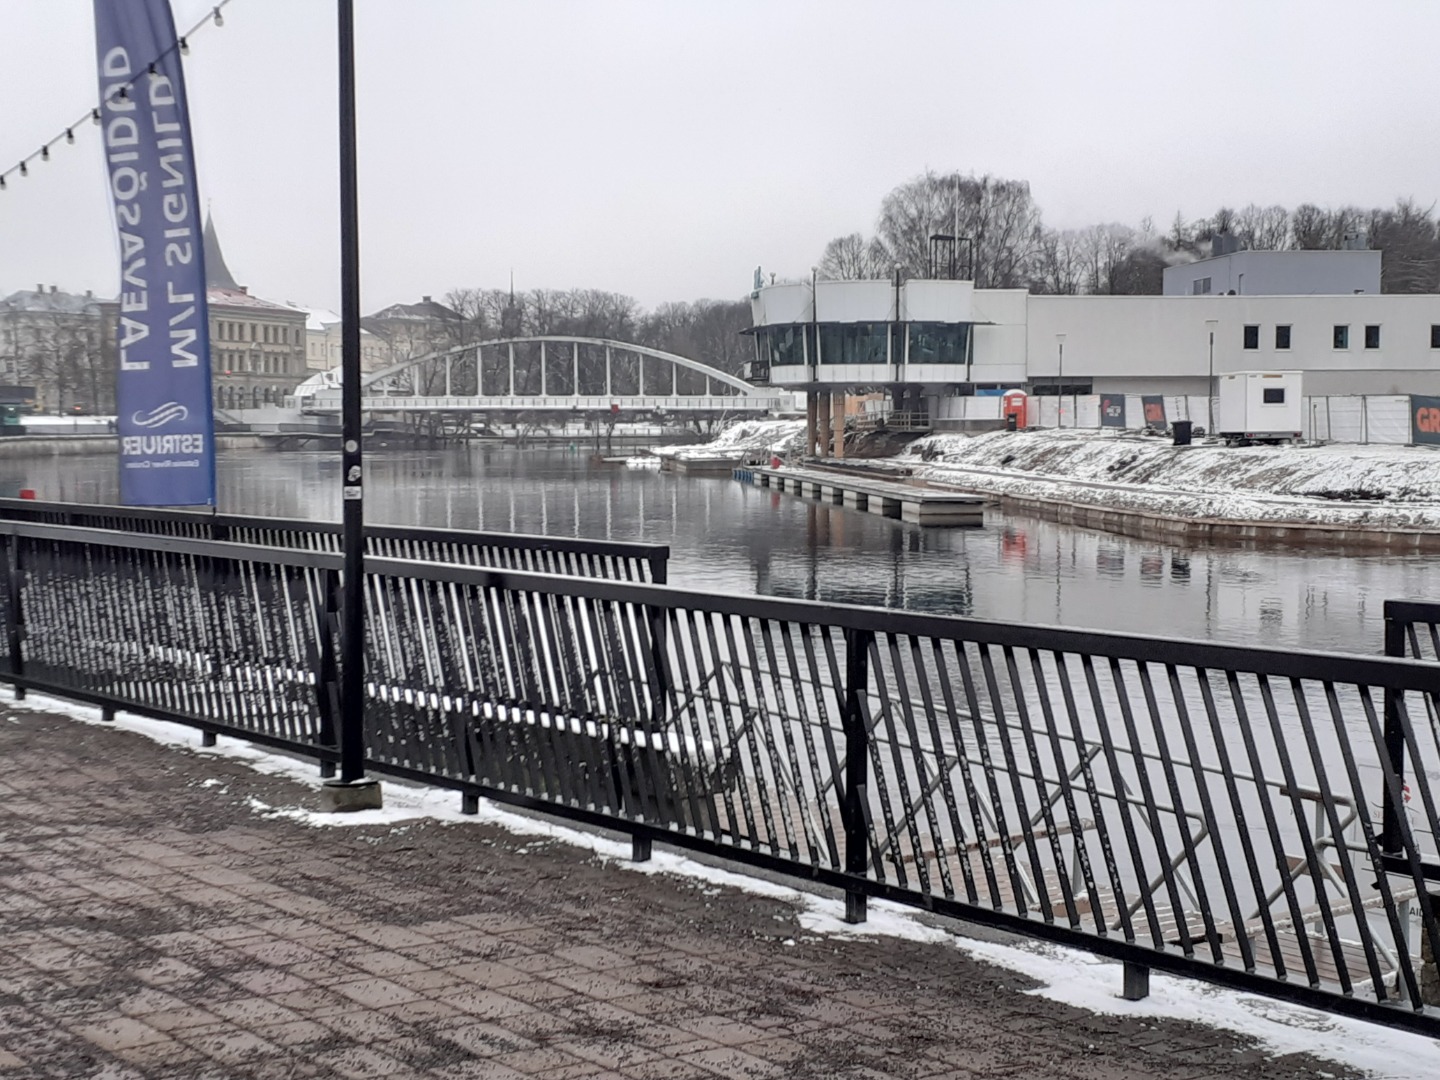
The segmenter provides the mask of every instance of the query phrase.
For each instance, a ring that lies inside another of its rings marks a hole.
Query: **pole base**
[[[320,786],[321,808],[323,812],[339,813],[382,808],[382,791],[380,781],[372,779],[362,779],[357,781],[328,780]]]

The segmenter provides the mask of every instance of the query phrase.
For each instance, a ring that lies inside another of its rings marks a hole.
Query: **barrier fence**
[[[667,581],[669,545],[405,526],[366,524],[366,554],[395,558],[414,559],[661,584]],[[341,552],[342,526],[337,522],[234,515],[197,511],[51,502],[0,497],[0,520],[44,523],[335,553]]]
[[[1312,441],[1384,445],[1407,445],[1413,442],[1411,416],[1414,403],[1407,395],[1321,395],[1304,397],[1300,426],[1303,440]],[[1108,423],[1101,421],[1101,395],[1096,394],[1033,395],[1027,399],[1027,424],[1039,428],[1075,427],[1085,429],[1139,430],[1147,427],[1145,396],[1132,394],[1105,396],[1125,403]],[[937,423],[972,421],[1002,421],[1002,399],[994,396],[938,398]],[[1161,403],[1165,424],[1185,419],[1205,428],[1212,412],[1204,395],[1155,395],[1149,400]]]
[[[640,857],[656,839],[843,889],[850,919],[863,919],[866,897],[880,897],[1121,959],[1134,996],[1152,967],[1440,1036],[1440,1019],[1421,1004],[1419,936],[1438,932],[1425,869],[1438,863],[1433,784],[1440,760],[1427,711],[1440,693],[1440,664],[1410,659],[1315,654],[991,622],[751,596],[714,596],[647,584],[375,557],[366,558],[366,768],[461,791],[467,809],[483,796],[630,833]],[[26,688],[168,719],[334,761],[339,554],[9,521],[0,523],[7,647],[0,678]],[[1406,743],[1402,765],[1392,751],[1397,729]]]

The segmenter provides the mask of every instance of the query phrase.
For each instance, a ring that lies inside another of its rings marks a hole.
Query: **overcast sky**
[[[742,0],[706,2],[357,0],[363,310],[468,286],[535,288],[596,287],[634,295],[641,303],[742,296],[756,264],[782,275],[805,275],[830,237],[870,229],[883,194],[928,167],[1028,179],[1048,224],[1065,227],[1151,216],[1163,230],[1177,209],[1191,218],[1245,202],[1381,205],[1406,194],[1429,206],[1440,192],[1439,67],[1429,56],[1440,35],[1440,4],[1426,2],[1014,0],[933,3]],[[321,0],[233,0],[221,27],[196,34],[186,65],[202,198],[209,200],[233,274],[260,296],[307,305],[338,307],[335,4]],[[114,295],[119,274],[96,127],[84,125],[76,141],[0,194],[0,296],[38,282]],[[0,0],[0,168],[8,168],[96,101],[90,0]],[[211,5],[174,0],[182,30]]]

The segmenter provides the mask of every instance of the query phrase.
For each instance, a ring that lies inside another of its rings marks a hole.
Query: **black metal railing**
[[[590,576],[663,585],[667,579],[669,545],[406,526],[366,524],[367,555],[494,567],[532,572]],[[335,522],[223,514],[201,511],[47,502],[25,499],[0,498],[0,520],[36,522],[136,533],[255,544],[270,547],[340,553],[341,525]]]
[[[1387,781],[1395,783],[1402,797],[1384,802],[1380,843],[1385,867],[1395,872],[1416,875],[1432,882],[1440,882],[1440,860],[1433,845],[1426,851],[1414,852],[1404,842],[1417,808],[1421,808],[1429,820],[1434,822],[1436,774],[1426,768],[1440,758],[1440,710],[1435,695],[1424,695],[1419,712],[1425,723],[1413,723],[1412,711],[1400,707],[1393,694],[1386,696],[1383,739]],[[1384,651],[1387,656],[1407,658],[1430,663],[1440,663],[1440,602],[1392,601],[1384,603]],[[1440,884],[1430,887],[1440,894]]]
[[[1440,691],[1440,663],[1248,648],[746,596],[714,596],[649,585],[369,557],[366,564],[367,768],[504,801],[631,833],[641,854],[657,839],[844,889],[850,918],[862,918],[866,897],[881,897],[1122,959],[1131,973],[1162,969],[1440,1036],[1440,1019],[1421,1005],[1418,942],[1438,929],[1422,867],[1435,861],[1436,810],[1427,789],[1440,764],[1433,739],[1415,739],[1427,705]],[[332,760],[339,555],[9,522],[0,524],[9,651],[4,677],[16,686],[171,719]],[[1392,712],[1406,733],[1408,772],[1427,792],[1408,804],[1384,736]],[[1381,850],[1384,815],[1397,817],[1395,848]]]

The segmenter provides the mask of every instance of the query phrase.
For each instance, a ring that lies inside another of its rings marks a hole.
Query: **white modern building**
[[[1440,394],[1440,295],[1382,295],[1377,292],[1295,295],[1051,296],[1015,290],[979,290],[966,280],[912,280],[908,281],[824,281],[771,285],[752,292],[757,381],[808,393],[810,407],[822,428],[840,411],[836,399],[863,390],[887,389],[897,409],[945,417],[944,398],[1022,389],[1036,395],[1121,393],[1206,395],[1225,372],[1264,369],[1302,370],[1306,395]],[[1297,252],[1330,257],[1358,266],[1352,255],[1374,256],[1378,268],[1378,252]]]
[[[1167,296],[1213,295],[1338,295],[1360,293],[1377,294],[1381,292],[1381,251],[1362,250],[1238,250],[1189,263],[1168,267],[1163,272],[1163,294]]]

